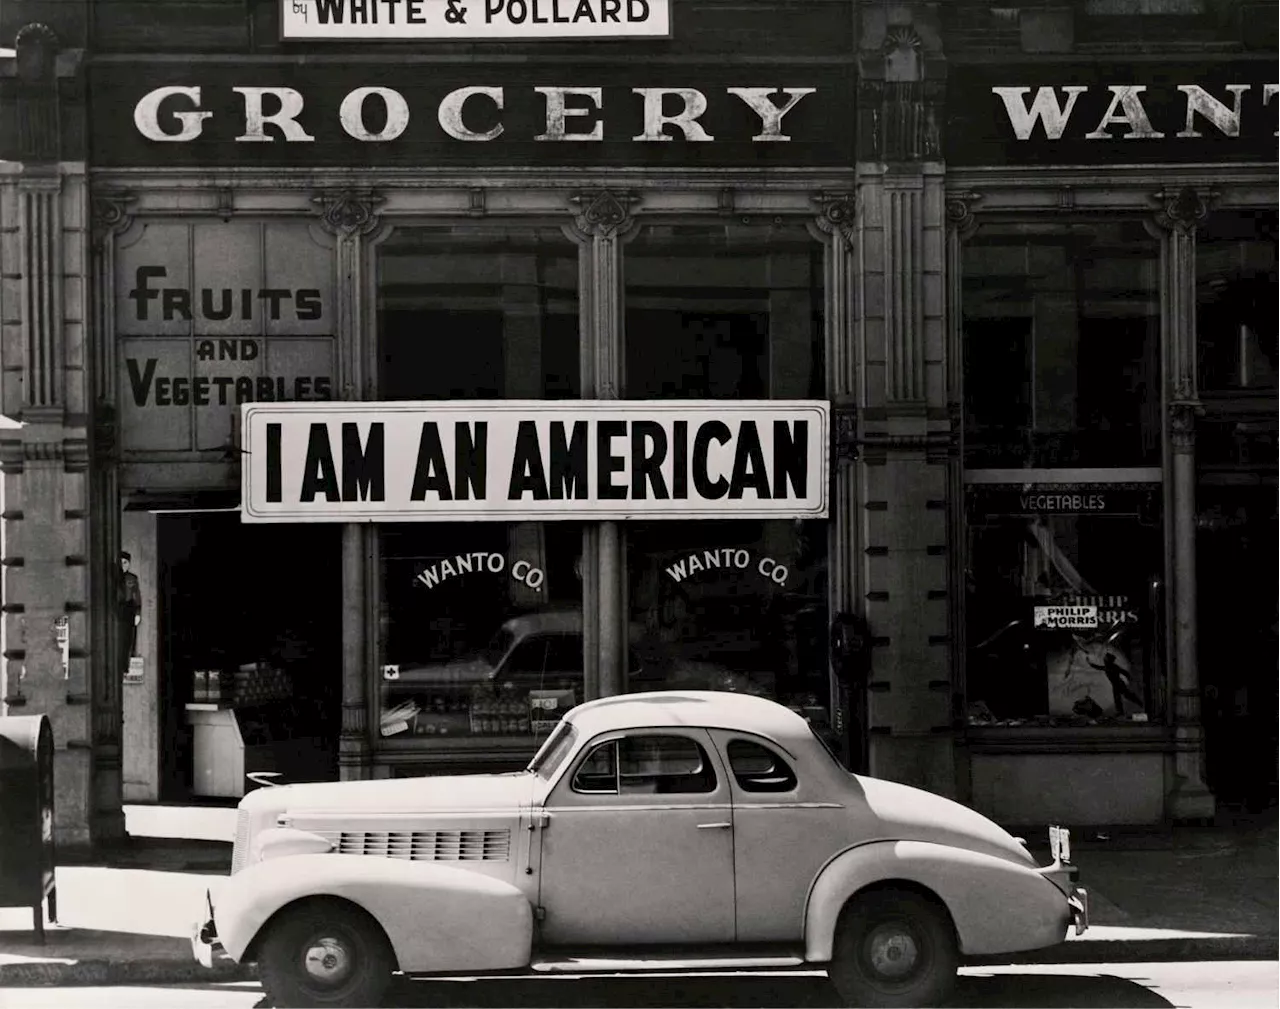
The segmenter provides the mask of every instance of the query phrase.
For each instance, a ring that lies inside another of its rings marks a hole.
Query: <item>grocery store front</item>
[[[849,399],[854,381],[847,296],[852,242],[852,123],[837,114],[851,88],[850,56],[810,63],[701,69],[691,77],[599,66],[581,87],[537,88],[507,65],[465,67],[467,102],[466,125],[364,140],[328,115],[366,79],[359,64],[292,68],[315,144],[292,144],[278,122],[263,128],[286,143],[237,144],[245,107],[232,86],[261,76],[258,64],[202,68],[200,97],[172,92],[165,68],[96,69],[107,106],[141,113],[98,123],[116,157],[95,181],[104,226],[96,264],[109,342],[119,453],[98,498],[141,589],[136,655],[125,615],[115,644],[124,682],[125,801],[237,797],[254,769],[298,781],[522,767],[550,722],[575,703],[632,689],[703,688],[753,691],[801,710],[848,746],[847,700],[829,668],[831,619],[853,610],[852,494],[831,459],[851,456],[829,404]],[[193,142],[156,143],[143,130],[174,134],[195,100],[210,114]],[[547,133],[584,131],[608,107],[608,134],[590,144],[547,144]],[[422,67],[404,66],[397,91],[420,105],[435,84]],[[365,165],[373,141],[386,162],[353,187],[348,165]],[[635,87],[663,93],[664,106],[636,100]],[[365,95],[370,132],[383,97]]]

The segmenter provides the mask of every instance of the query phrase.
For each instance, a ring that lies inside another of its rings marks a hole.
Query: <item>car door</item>
[[[706,729],[666,728],[612,733],[594,739],[569,766],[547,800],[548,819],[542,835],[540,905],[543,909],[542,942],[548,945],[700,944],[730,942],[735,938],[732,810],[727,777]]]
[[[738,942],[802,942],[805,903],[812,880],[831,856],[856,841],[847,809],[840,802],[832,802],[806,773],[806,765],[773,741],[749,734],[725,730],[710,731],[729,774],[734,812],[734,847],[736,903],[736,934]]]

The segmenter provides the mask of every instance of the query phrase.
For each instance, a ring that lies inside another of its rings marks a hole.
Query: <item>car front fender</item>
[[[899,880],[929,890],[946,905],[956,929],[961,953],[972,955],[1015,952],[1052,946],[1064,940],[1072,910],[1062,892],[1034,868],[983,853],[937,843],[914,841],[887,841],[864,844],[844,851],[822,869],[811,888],[805,912],[806,961],[829,962],[832,957],[835,930],[841,910],[851,896],[873,884]]]
[[[344,898],[363,908],[381,925],[391,944],[400,970],[408,972],[509,970],[526,966],[530,961],[533,915],[527,896],[508,882],[436,862],[329,853],[311,853],[278,857],[250,865],[222,882],[216,893],[214,912],[218,940],[232,960],[240,961],[263,927],[276,912],[299,899],[324,896]]]

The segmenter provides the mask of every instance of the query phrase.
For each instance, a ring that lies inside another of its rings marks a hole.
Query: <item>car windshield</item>
[[[494,636],[484,650],[482,657],[487,665],[496,669],[505,655],[509,652],[514,642],[514,634],[508,627],[502,627]]]
[[[562,719],[539,749],[526,769],[545,779],[552,776],[570,751],[577,737],[576,727],[566,719]]]

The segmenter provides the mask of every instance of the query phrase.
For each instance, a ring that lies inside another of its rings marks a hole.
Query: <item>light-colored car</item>
[[[737,693],[690,691],[631,694],[591,701],[571,709],[521,773],[276,786],[251,793],[240,802],[231,876],[209,895],[192,941],[197,960],[254,961],[274,1006],[376,1006],[393,972],[428,975],[560,971],[825,967],[844,1001],[853,1006],[918,1006],[945,998],[961,956],[1037,949],[1063,942],[1068,927],[1087,928],[1087,898],[1064,859],[1039,868],[1022,841],[966,806],[918,789],[847,772],[802,716],[769,700]]]

